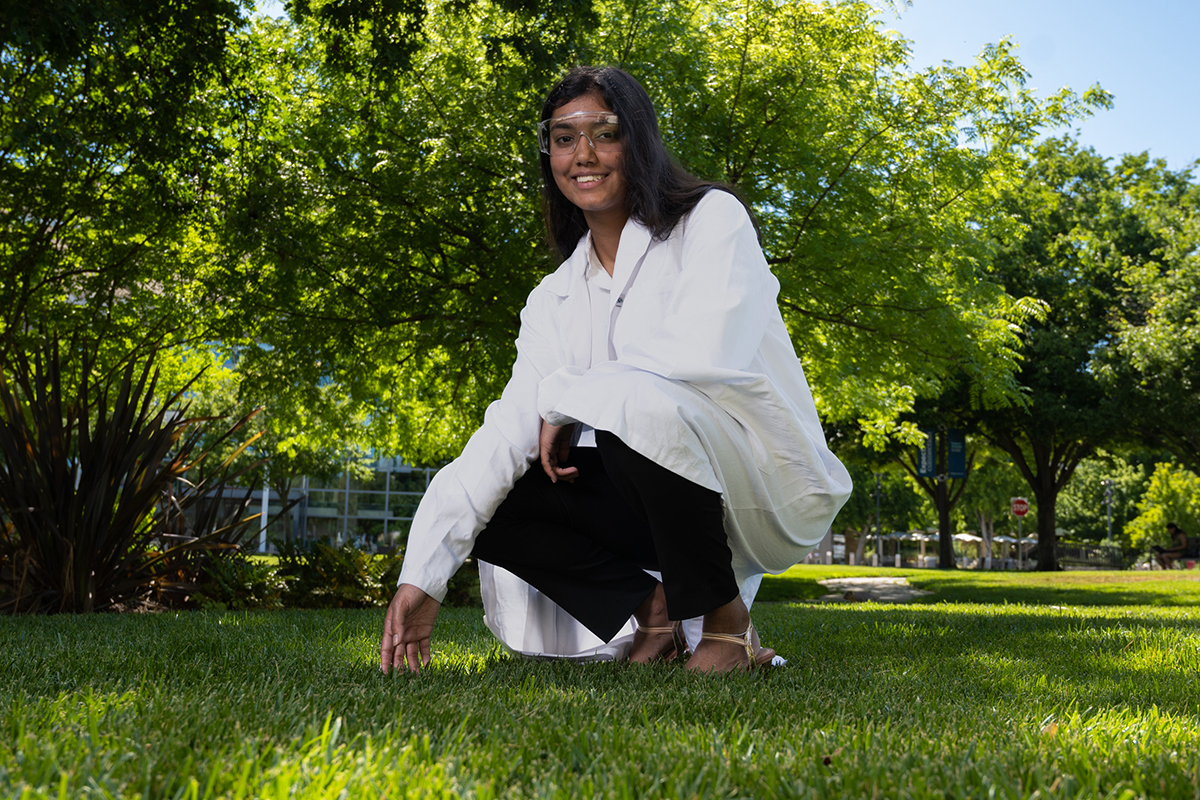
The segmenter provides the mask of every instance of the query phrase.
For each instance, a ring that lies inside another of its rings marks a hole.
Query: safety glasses
[[[611,150],[620,146],[620,132],[617,115],[607,112],[589,112],[585,111],[549,119],[538,123],[537,130],[540,151],[553,157],[568,156],[575,152],[581,140],[586,139],[593,150]]]

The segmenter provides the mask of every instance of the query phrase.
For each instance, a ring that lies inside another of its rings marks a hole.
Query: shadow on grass
[[[1148,708],[1153,706],[1172,714],[1193,715],[1200,702],[1200,687],[1193,672],[1200,656],[1200,616],[1186,610],[1089,608],[1037,609],[1011,605],[994,611],[935,605],[880,605],[868,603],[799,606],[775,603],[755,609],[755,618],[764,642],[788,659],[787,680],[819,678],[842,703],[878,694],[875,686],[886,686],[887,706],[898,710],[913,703],[950,704],[972,714],[1018,705],[1089,708]]]
[[[904,570],[841,569],[826,567],[794,568],[781,575],[765,575],[757,599],[766,602],[813,600],[831,592],[817,580],[842,577],[906,577],[914,587],[934,593],[912,601],[921,604],[935,604],[940,602],[1030,605],[1200,607],[1200,577],[1180,573],[1110,572],[1059,572],[1055,573]]]
[[[832,591],[819,583],[815,579],[787,574],[782,575],[765,575],[754,602],[775,602],[800,601],[816,599]]]
[[[1050,577],[1044,584],[987,582],[968,575],[959,576],[952,573],[925,580],[918,578],[909,579],[914,586],[935,592],[912,601],[922,604],[943,602],[993,604],[1011,604],[1108,607],[1120,606],[1200,607],[1200,583],[1190,580],[1160,580],[1133,582],[1100,581],[1089,583],[1079,580],[1056,582]]]

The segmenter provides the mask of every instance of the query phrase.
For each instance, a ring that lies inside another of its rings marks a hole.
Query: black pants
[[[538,462],[518,481],[476,540],[472,556],[511,571],[546,595],[604,641],[610,641],[658,583],[643,570],[661,571],[670,619],[685,619],[702,615],[733,600],[739,592],[731,565],[732,555],[725,535],[720,495],[680,477],[629,448],[613,434],[597,430],[597,448],[573,448],[567,465],[580,469],[576,481],[551,483]]]

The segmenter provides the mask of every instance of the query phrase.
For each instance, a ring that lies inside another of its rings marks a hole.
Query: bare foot
[[[672,626],[668,616],[665,594],[660,582],[633,615],[640,626],[635,633],[629,656],[630,663],[646,664],[659,660],[674,657],[676,649],[673,635],[668,630]],[[660,631],[650,632],[646,628],[656,628]]]

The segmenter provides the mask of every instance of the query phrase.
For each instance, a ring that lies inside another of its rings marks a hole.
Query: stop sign
[[[1029,504],[1027,498],[1017,497],[1011,499],[1011,510],[1013,514],[1019,517],[1023,517],[1029,512]]]

